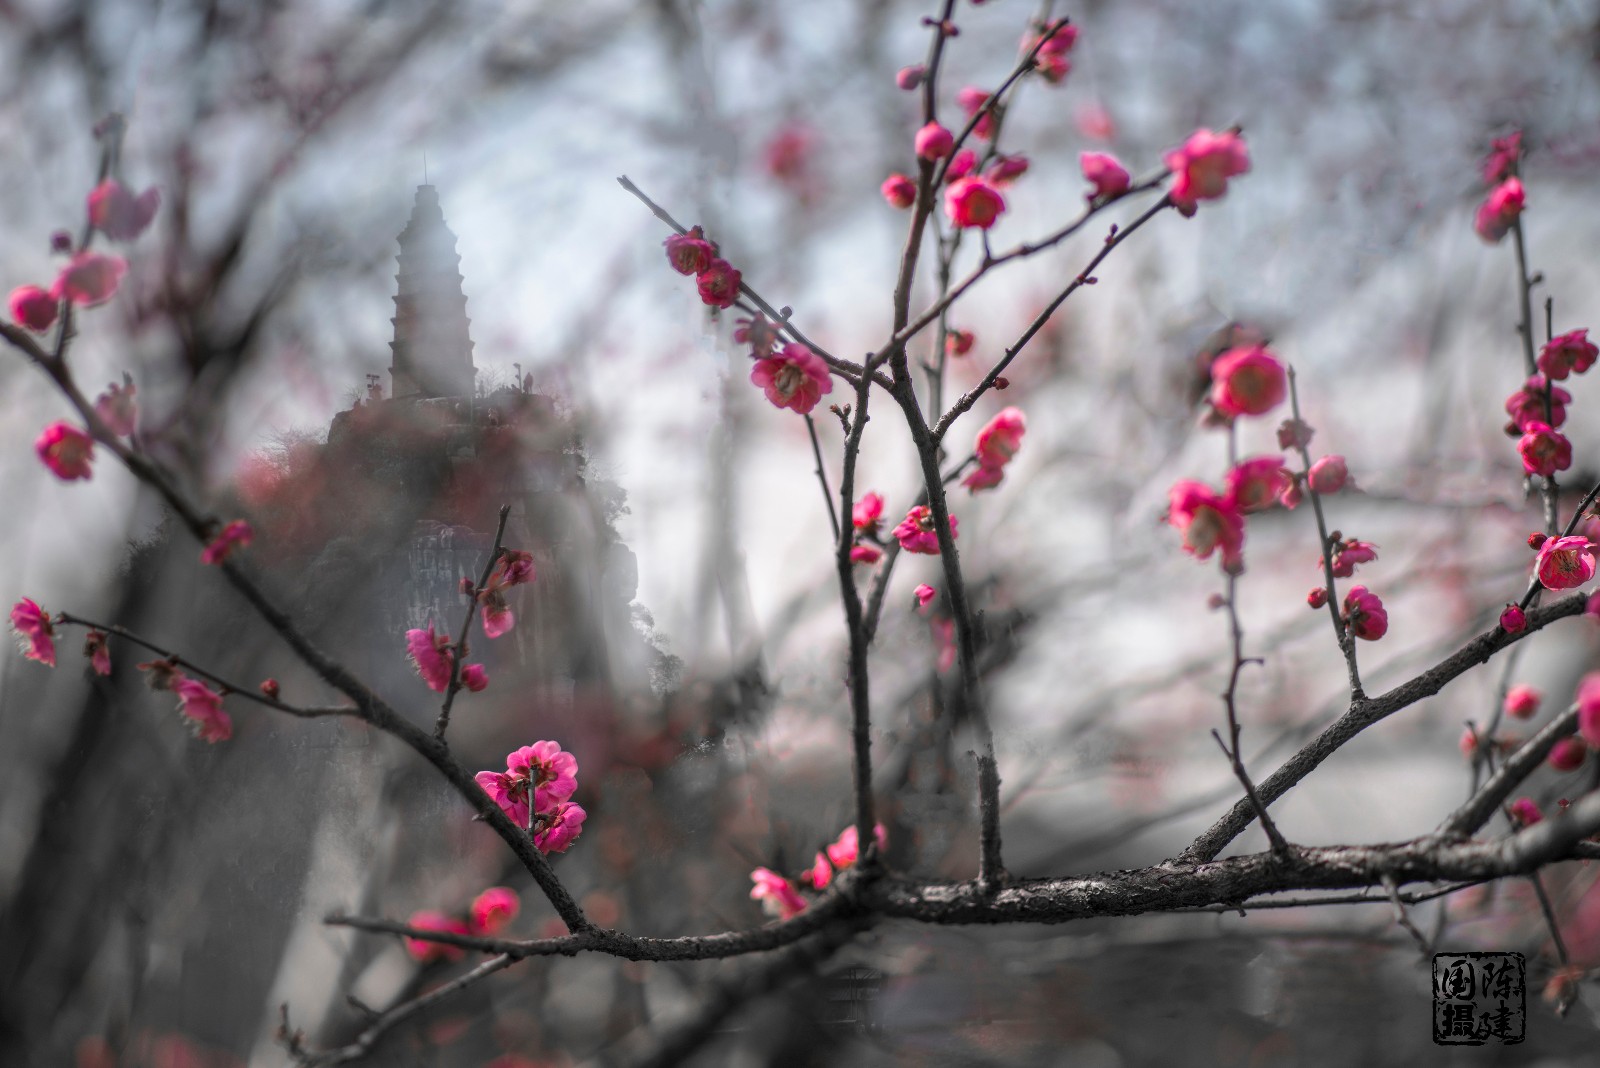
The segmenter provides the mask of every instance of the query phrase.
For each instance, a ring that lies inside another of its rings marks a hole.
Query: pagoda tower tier
[[[395,308],[391,373],[393,398],[473,398],[475,370],[456,237],[444,220],[436,189],[426,184],[418,187],[413,211],[405,229],[400,233]]]

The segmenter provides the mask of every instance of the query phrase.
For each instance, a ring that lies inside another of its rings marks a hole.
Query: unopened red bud
[[[466,596],[472,596],[475,591],[475,585],[470,577],[464,576],[460,579],[459,588],[461,593]]]
[[[898,70],[896,77],[896,85],[902,90],[911,91],[920,87],[925,74],[925,68],[921,65],[911,65]]]
[[[1526,629],[1526,616],[1522,609],[1514,604],[1508,604],[1500,615],[1499,623],[1501,628],[1509,634],[1518,634]]]
[[[1003,376],[998,376],[995,381],[994,385],[997,390],[1006,390],[1009,386],[1009,380]]]
[[[271,699],[277,699],[279,695],[280,689],[278,681],[272,678],[268,678],[260,683],[260,690],[262,694]]]
[[[1553,769],[1562,772],[1570,772],[1576,770],[1583,765],[1587,754],[1587,745],[1581,737],[1571,736],[1557,742],[1548,755],[1548,762]]]
[[[1313,609],[1319,609],[1327,604],[1328,600],[1328,591],[1324,588],[1320,587],[1316,587],[1309,592],[1307,596],[1307,604]]]
[[[1506,436],[1513,438],[1520,438],[1523,432],[1520,426],[1514,421],[1509,421],[1503,427],[1503,431]]]
[[[1544,544],[1548,537],[1547,535],[1541,532],[1534,532],[1529,535],[1527,539],[1527,544],[1530,549],[1537,551]]]
[[[1207,603],[1210,610],[1216,610],[1225,606],[1226,600],[1222,595],[1214,593],[1209,596]]]
[[[70,252],[73,246],[73,240],[71,234],[65,230],[57,230],[51,236],[51,247],[53,252],[60,253]]]

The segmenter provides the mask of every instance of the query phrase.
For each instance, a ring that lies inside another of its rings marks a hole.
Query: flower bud
[[[1548,538],[1546,534],[1537,531],[1530,534],[1527,539],[1527,544],[1530,549],[1535,551],[1539,550]]]
[[[268,678],[260,683],[259,688],[262,694],[270,699],[276,700],[279,695],[280,689],[278,681],[273,678]]]
[[[1307,596],[1307,604],[1313,609],[1319,609],[1325,606],[1328,601],[1328,591],[1322,587],[1316,587],[1309,592]]]
[[[1499,617],[1499,625],[1506,633],[1514,635],[1523,632],[1526,628],[1526,616],[1522,609],[1514,604],[1508,604]]]

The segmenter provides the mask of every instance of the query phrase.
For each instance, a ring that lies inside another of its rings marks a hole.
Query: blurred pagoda
[[[504,545],[533,552],[538,579],[512,595],[518,627],[493,643],[475,639],[472,658],[487,661],[493,678],[510,670],[572,694],[572,687],[606,693],[647,691],[661,656],[634,624],[648,615],[634,605],[638,563],[612,525],[625,508],[620,486],[591,477],[579,431],[550,398],[534,392],[530,374],[487,392],[478,381],[456,237],[447,224],[434,186],[419,185],[410,219],[400,234],[387,398],[376,375],[369,375],[365,397],[333,418],[325,447],[290,464],[290,480],[316,482],[315,487],[249,503],[281,524],[279,544],[300,557],[309,602],[323,601],[332,590],[344,604],[352,599],[344,581],[353,571],[363,575],[361,630],[371,638],[345,651],[359,669],[379,677],[396,666],[405,630],[428,626],[455,632],[467,605],[459,589],[462,577],[479,578],[490,551],[499,507],[511,505]],[[304,509],[294,501],[326,499],[335,507]]]

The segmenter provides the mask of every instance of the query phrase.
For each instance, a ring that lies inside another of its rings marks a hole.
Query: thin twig
[[[360,1060],[369,1054],[383,1035],[408,1018],[514,964],[518,959],[506,954],[487,960],[470,971],[419,996],[409,1000],[381,1014],[352,1042],[342,1047],[323,1051],[301,1050],[296,1053],[296,1060],[304,1068],[318,1068]]]
[[[1317,525],[1327,596],[1327,606],[1339,647],[1345,660],[1353,704],[1365,700],[1358,667],[1355,637],[1341,616],[1333,567],[1335,548],[1324,513],[1320,495],[1311,484],[1310,472],[1312,464],[1307,444],[1298,444],[1296,448],[1302,462],[1301,475],[1306,496],[1310,499]],[[1291,364],[1287,370],[1292,416],[1297,425],[1304,425],[1298,398],[1297,373]]]
[[[464,660],[468,650],[468,635],[478,607],[478,596],[487,585],[502,552],[502,543],[511,507],[509,503],[500,506],[496,531],[489,557],[473,590],[451,657],[451,674],[434,730],[434,737],[443,742],[447,730],[454,699],[462,687],[461,676]]]
[[[813,418],[808,412],[804,416],[816,464],[815,471],[822,490],[834,539],[839,539],[841,535],[839,518],[828,483],[824,464]]]

